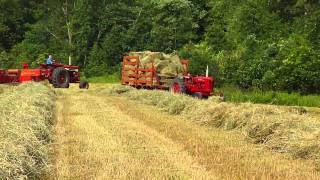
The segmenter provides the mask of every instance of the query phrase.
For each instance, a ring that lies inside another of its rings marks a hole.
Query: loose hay
[[[263,144],[270,149],[282,153],[288,153],[294,158],[312,159],[319,163],[320,161],[320,118],[301,112],[300,108],[293,108],[268,105],[260,105],[247,103],[241,104],[236,104],[221,102],[217,101],[215,98],[211,98],[207,101],[200,101],[190,97],[181,95],[172,95],[168,92],[158,91],[136,90],[132,88],[123,86],[114,87],[111,94],[120,94],[132,100],[136,100],[142,103],[156,106],[169,113],[175,115],[180,115],[187,119],[191,120],[198,123],[228,130],[233,130],[240,131],[251,143]],[[316,164],[320,167],[320,164]]]
[[[49,88],[41,84],[35,83],[28,83],[15,87],[10,91],[6,92],[1,95],[0,108],[0,179],[23,179],[27,178],[34,179],[39,178],[41,174],[48,164],[48,149],[47,144],[50,139],[50,127],[53,114],[54,102],[54,94]]]
[[[105,89],[101,89],[97,90],[101,93],[104,93],[114,95],[120,95],[127,92],[134,90],[134,88],[130,86],[113,86],[110,88]]]

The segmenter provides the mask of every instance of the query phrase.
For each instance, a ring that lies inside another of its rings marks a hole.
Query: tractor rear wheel
[[[89,89],[89,83],[86,81],[80,81],[79,88],[82,89]]]
[[[69,88],[70,79],[70,75],[68,71],[65,69],[61,67],[59,67],[55,69],[54,70],[52,74],[52,83],[55,88]]]
[[[173,81],[173,82],[170,87],[170,90],[172,94],[185,94],[186,92],[186,88],[184,80],[180,78],[175,78]]]

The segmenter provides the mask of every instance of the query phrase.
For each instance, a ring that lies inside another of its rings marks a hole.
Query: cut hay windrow
[[[35,179],[39,178],[48,165],[48,149],[47,145],[50,140],[50,127],[52,123],[52,119],[54,110],[54,101],[55,95],[51,89],[39,83],[29,83],[10,88],[13,90],[0,94],[1,99],[0,104],[0,179],[27,179],[25,178]]]
[[[104,92],[115,95],[120,95],[132,100],[142,103],[155,106],[173,115],[179,115],[188,120],[191,120],[197,123],[224,129],[237,131],[244,135],[246,139],[257,144],[262,144],[273,151],[290,154],[294,158],[298,158],[314,160],[317,168],[320,170],[320,118],[307,113],[304,108],[289,107],[285,107],[269,105],[261,105],[246,103],[241,103],[237,104],[221,102],[216,98],[213,97],[206,101],[197,100],[188,96],[180,95],[173,95],[169,92],[159,91],[137,90],[133,88],[124,86],[117,86]]]

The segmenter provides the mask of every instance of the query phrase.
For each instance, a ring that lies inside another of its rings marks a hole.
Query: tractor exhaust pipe
[[[206,73],[206,77],[209,77],[209,66],[207,65]]]

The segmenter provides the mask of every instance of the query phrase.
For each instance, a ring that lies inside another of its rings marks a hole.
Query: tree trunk
[[[68,2],[68,0],[66,0],[65,5],[65,9],[63,6],[62,8],[63,12],[64,12],[66,24],[67,30],[68,39],[69,51],[69,65],[72,65],[72,39],[73,41],[72,33],[71,24],[69,20]]]
[[[68,22],[68,18],[66,23],[67,23],[68,38],[69,50],[70,51],[69,54],[69,65],[72,65],[72,51],[71,53],[72,49],[72,37],[73,39],[71,30],[70,26],[70,22]]]
[[[72,65],[72,54],[70,52],[69,57],[69,65]]]

